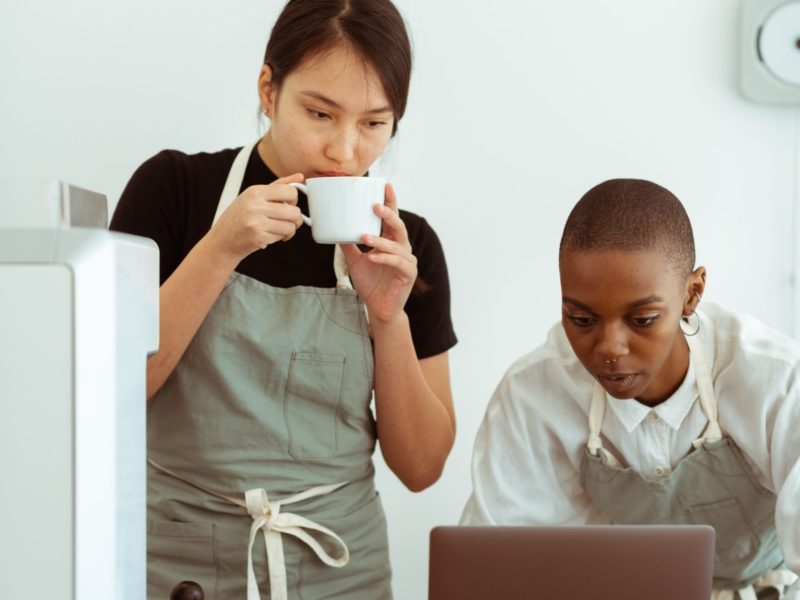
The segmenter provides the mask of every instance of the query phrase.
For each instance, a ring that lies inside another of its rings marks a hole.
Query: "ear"
[[[692,314],[696,309],[700,302],[705,289],[707,273],[706,269],[701,266],[691,273],[687,280],[684,298],[683,316],[686,317]]]
[[[273,73],[270,65],[264,64],[260,71],[258,81],[258,93],[262,111],[267,117],[272,118],[275,113],[275,104],[277,96],[277,86],[273,85],[272,80]]]

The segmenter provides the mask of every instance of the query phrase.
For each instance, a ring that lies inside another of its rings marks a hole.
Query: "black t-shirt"
[[[112,218],[110,229],[150,238],[156,242],[160,251],[160,278],[162,283],[170,276],[194,246],[210,229],[222,189],[238,149],[227,149],[219,152],[189,155],[173,150],[162,151],[142,164],[133,175],[125,188]],[[446,351],[456,344],[450,313],[450,293],[446,264],[439,239],[425,219],[402,209],[400,215],[406,226],[413,253],[417,257],[419,278],[426,284],[424,292],[413,291],[405,307],[417,356],[423,359]],[[247,256],[237,267],[236,271],[272,286],[285,288],[300,285],[319,287],[336,287],[333,265],[334,246],[314,243],[309,227],[301,226],[291,240],[272,244]],[[256,184],[268,184],[277,179],[254,149],[248,161],[241,190]],[[308,215],[306,197],[300,193],[297,205]]]

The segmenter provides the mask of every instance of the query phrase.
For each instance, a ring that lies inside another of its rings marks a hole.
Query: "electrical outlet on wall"
[[[774,103],[800,104],[800,0],[743,0],[741,7],[740,48],[740,83],[743,94],[748,98],[757,102]]]

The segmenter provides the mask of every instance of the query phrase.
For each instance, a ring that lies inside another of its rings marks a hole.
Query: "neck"
[[[642,395],[636,398],[638,402],[652,407],[661,404],[673,395],[683,382],[688,371],[690,356],[687,342],[683,334],[679,332],[675,344],[662,369]]]
[[[257,145],[257,151],[261,159],[270,171],[280,178],[290,174],[285,172],[280,163],[272,138],[270,130],[263,136]]]

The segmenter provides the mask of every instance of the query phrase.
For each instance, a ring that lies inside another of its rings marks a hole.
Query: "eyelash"
[[[306,108],[306,112],[309,114],[312,119],[320,121],[327,120],[331,118],[329,114],[324,112],[309,108]],[[368,121],[366,125],[368,129],[377,129],[388,124],[386,121]]]
[[[330,115],[324,112],[308,108],[307,107],[306,111],[313,119],[318,120],[325,120],[331,117]]]
[[[630,319],[630,322],[636,327],[642,329],[650,327],[659,319],[659,315],[652,315],[654,316],[642,317],[635,317]],[[569,315],[567,315],[567,318],[578,327],[583,328],[587,328],[596,323],[596,320],[590,317],[584,317]]]

